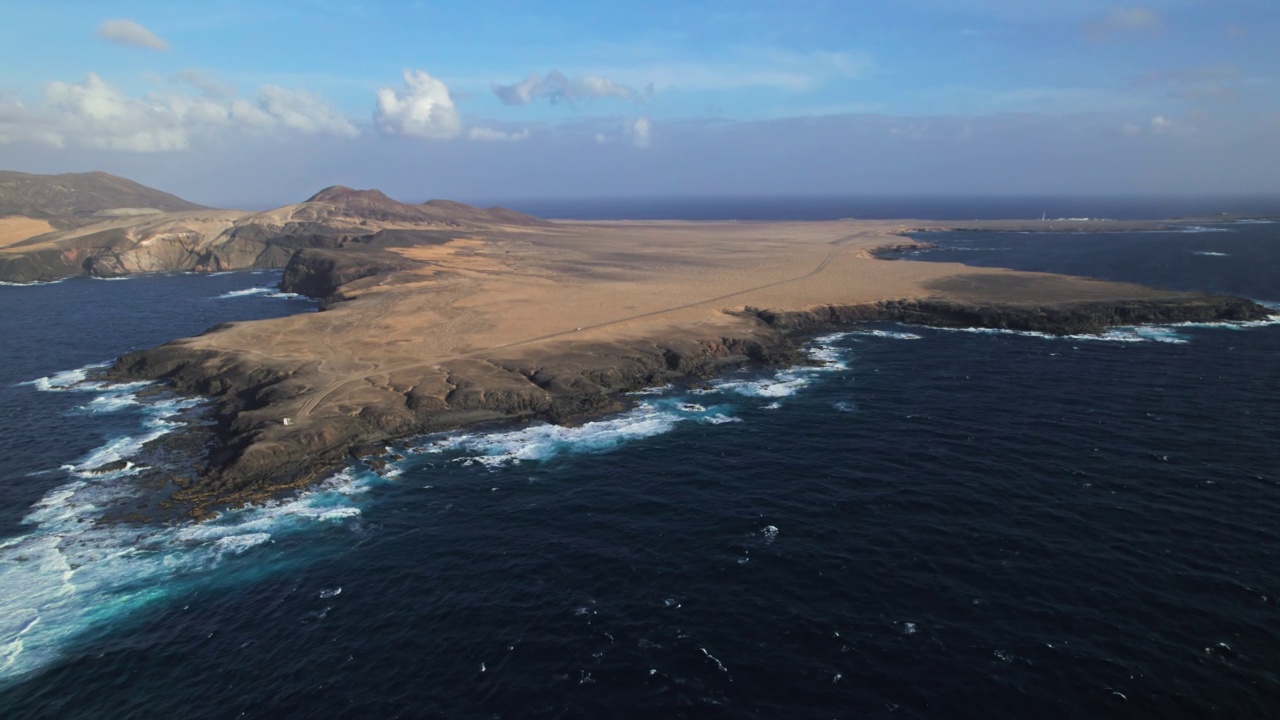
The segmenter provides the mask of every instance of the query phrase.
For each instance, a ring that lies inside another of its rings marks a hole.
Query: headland
[[[1269,311],[1247,300],[1039,273],[882,259],[881,250],[921,244],[910,234],[952,229],[1044,230],[1042,222],[963,223],[867,220],[808,222],[549,222],[501,209],[483,210],[453,203],[402,204],[374,191],[328,188],[302,204],[265,213],[195,210],[107,220],[7,245],[0,267],[123,272],[284,267],[282,289],[319,298],[322,311],[276,319],[219,325],[200,335],[120,357],[108,373],[119,378],[164,380],[176,390],[213,398],[216,423],[208,449],[191,472],[152,480],[167,485],[159,511],[202,518],[222,507],[261,501],[310,485],[355,457],[378,457],[392,440],[482,423],[539,420],[570,422],[624,407],[625,393],[677,380],[711,377],[729,365],[805,363],[799,342],[807,333],[872,321],[1006,328],[1077,335],[1135,323],[1262,319]],[[1131,230],[1168,225],[1059,220],[1080,231]]]

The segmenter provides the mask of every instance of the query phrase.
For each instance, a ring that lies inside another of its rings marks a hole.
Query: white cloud
[[[638,92],[607,77],[588,75],[570,79],[558,70],[552,70],[544,76],[530,75],[523,81],[510,85],[492,84],[492,91],[505,105],[527,105],[538,99],[546,99],[553,104],[608,98],[617,98],[627,100],[640,100],[644,97]]]
[[[650,146],[651,140],[651,121],[646,115],[636,120],[629,128],[629,133],[635,146],[639,148],[646,148]]]
[[[321,99],[302,90],[293,91],[277,86],[269,85],[261,88],[258,97],[258,104],[267,115],[276,119],[281,127],[307,134],[353,137],[359,134],[355,127],[346,119]]]
[[[143,97],[130,97],[90,72],[82,83],[51,82],[43,87],[41,102],[31,107],[14,100],[0,110],[0,142],[30,142],[57,147],[73,146],[137,152],[174,151],[188,148],[194,140],[238,132],[291,132],[296,134],[353,137],[359,134],[356,128],[323,101],[303,91],[292,91],[273,86],[264,86],[254,101],[237,98],[216,99],[172,93],[151,93]]]
[[[426,72],[407,69],[403,70],[404,85],[399,91],[389,87],[380,88],[377,92],[377,107],[374,114],[374,120],[379,130],[386,134],[432,139],[448,139],[458,136],[462,129],[461,121],[446,85]]]
[[[1105,41],[1126,33],[1147,32],[1158,30],[1163,24],[1160,14],[1150,8],[1129,7],[1125,8],[1112,8],[1104,14],[1084,23],[1082,28],[1086,36],[1093,41]]]
[[[171,50],[170,45],[152,31],[131,20],[123,19],[111,19],[103,22],[98,28],[95,34],[99,37],[118,45],[163,51]]]
[[[469,140],[487,142],[516,142],[525,140],[530,137],[530,130],[526,128],[516,132],[510,132],[492,128],[480,127],[475,127],[470,129],[467,136]]]

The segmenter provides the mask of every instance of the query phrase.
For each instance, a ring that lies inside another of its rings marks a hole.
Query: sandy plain
[[[0,249],[6,248],[16,243],[48,233],[55,232],[56,228],[46,220],[30,218],[22,216],[0,217]]]

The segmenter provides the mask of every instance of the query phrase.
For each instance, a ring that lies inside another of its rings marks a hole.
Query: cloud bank
[[[117,45],[137,48],[167,51],[171,49],[170,45],[152,31],[131,20],[125,19],[111,19],[103,22],[98,28],[95,35]]]
[[[141,98],[127,96],[92,72],[81,83],[51,82],[43,87],[40,102],[30,106],[16,100],[0,100],[0,144],[27,141],[55,147],[81,147],[140,152],[185,150],[198,140],[211,140],[230,133],[262,134],[276,132],[350,138],[359,135],[358,130],[324,101],[308,93],[269,85],[261,87],[255,99],[194,97],[176,93],[151,93]]]

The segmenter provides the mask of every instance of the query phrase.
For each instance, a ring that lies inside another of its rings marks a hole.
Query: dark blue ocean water
[[[385,476],[355,466],[295,500],[229,513],[213,523],[145,528],[93,525],[100,508],[128,497],[127,477],[78,477],[89,456],[128,455],[138,439],[163,431],[182,401],[130,387],[85,388],[70,370],[226,320],[306,310],[308,306],[262,293],[214,298],[267,284],[262,276],[225,275],[0,288],[5,363],[0,369],[0,717],[189,717],[1269,717],[1280,709],[1280,432],[1280,325],[1147,327],[1076,339],[882,326],[812,340],[821,368],[738,371],[699,391],[675,387],[636,397],[634,410],[572,429],[533,425],[413,440]],[[1205,286],[1276,302],[1280,293],[1257,274],[1280,263],[1280,226],[1252,225],[1194,237],[1172,235],[928,237],[944,245],[1002,250],[939,250],[1004,265],[1062,269],[1180,287]],[[1145,258],[1178,258],[1164,275]]]
[[[613,219],[750,220],[829,220],[845,218],[882,219],[973,220],[1063,218],[1086,218],[1122,220],[1229,215],[1267,217],[1280,216],[1280,196],[1219,196],[1197,197],[1161,196],[1020,196],[796,196],[772,195],[756,197],[685,197],[665,198],[523,199],[480,201],[481,205],[497,204],[542,217],[588,220]]]

